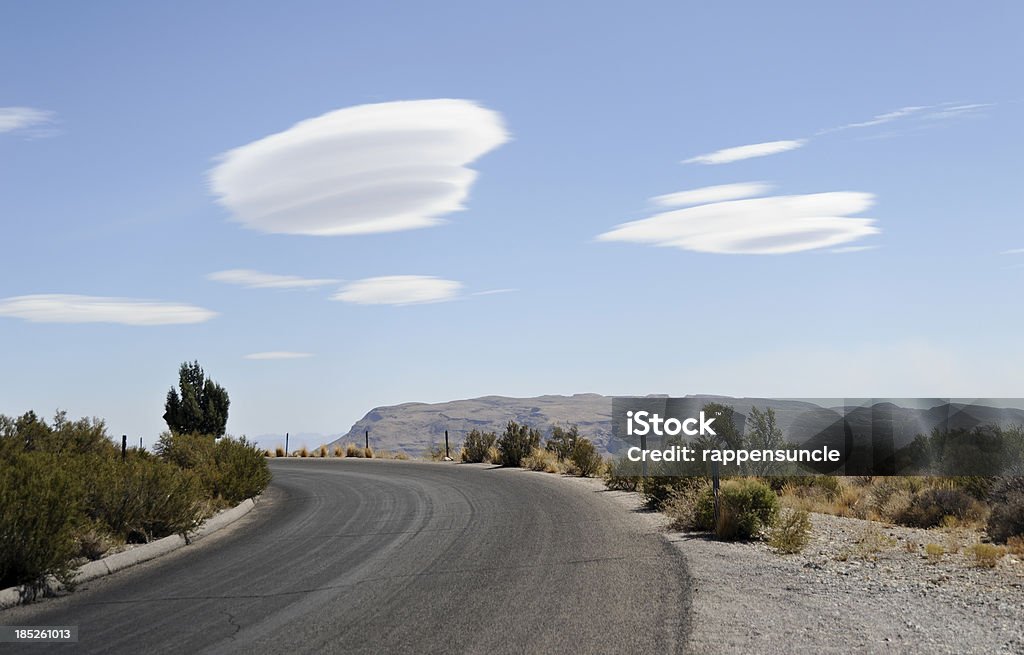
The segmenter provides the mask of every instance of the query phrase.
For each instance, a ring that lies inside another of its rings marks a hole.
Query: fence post
[[[368,430],[366,430],[365,433],[365,448],[367,449],[369,448],[368,435]]]
[[[122,434],[122,443],[121,458],[123,463],[126,459],[127,447],[127,436]]]
[[[445,459],[450,461],[449,442],[449,436],[447,428],[445,431]]]
[[[714,522],[716,531],[718,525],[720,513],[720,509],[719,490],[720,486],[719,463],[713,460],[712,465],[714,512]]]
[[[286,457],[290,456],[289,443],[289,434],[287,431],[286,434],[285,456]]]

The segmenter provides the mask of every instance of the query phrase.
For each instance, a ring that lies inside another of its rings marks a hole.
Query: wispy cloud
[[[312,356],[312,353],[303,352],[281,351],[269,351],[267,352],[261,352],[244,355],[243,359],[252,360],[284,360],[308,358]]]
[[[231,269],[207,274],[207,279],[214,281],[243,286],[247,288],[274,288],[279,289],[312,288],[339,283],[337,279],[313,279],[290,275],[280,275],[261,272],[249,269]]]
[[[365,304],[407,305],[447,301],[456,299],[463,286],[460,282],[430,276],[408,275],[398,275],[369,278],[355,281],[346,285],[334,295],[332,299],[351,303]]]
[[[1002,255],[1007,255],[1024,254],[1024,248],[1016,248],[1014,249],[1006,250],[999,253]]]
[[[815,134],[819,135],[852,129],[871,127],[887,123],[904,118],[928,109],[928,106],[908,106],[896,110],[879,114],[868,120],[864,121],[851,123],[835,127],[820,130]]]
[[[476,296],[482,296],[500,294],[508,293],[520,290],[516,288],[501,288],[499,289],[495,289],[475,292],[469,295]]]
[[[224,153],[209,175],[210,185],[219,202],[244,226],[265,232],[324,236],[378,233],[421,228],[439,224],[442,216],[462,209],[477,173],[467,165],[510,139],[500,115],[468,100],[436,99],[363,105],[341,109],[299,123],[290,128]]]
[[[696,163],[712,165],[730,163],[737,161],[776,154],[796,149],[802,147],[808,141],[805,139],[798,139],[794,140],[782,140],[730,147],[709,153],[696,156],[683,161],[682,163]]]
[[[654,204],[667,207],[676,207],[739,199],[762,195],[771,190],[772,186],[763,182],[751,182],[747,183],[735,183],[704,187],[690,190],[657,196],[651,199]]]
[[[33,322],[48,323],[110,323],[140,326],[201,323],[216,317],[216,312],[192,305],[139,299],[56,294],[38,294],[0,299],[0,316],[18,318]]]
[[[930,120],[943,120],[977,115],[983,110],[995,105],[992,103],[980,103],[966,104],[944,103],[935,107],[935,110],[927,114],[922,118]]]
[[[0,107],[0,133],[20,131],[44,127],[53,123],[55,116],[55,112],[28,107]]]
[[[597,237],[601,241],[620,241],[672,247],[699,252],[726,254],[784,254],[837,246],[880,232],[873,219],[848,217],[868,209],[873,203],[874,197],[871,193],[853,192],[832,192],[814,194],[766,197],[712,203],[660,213],[646,219],[625,223]]]

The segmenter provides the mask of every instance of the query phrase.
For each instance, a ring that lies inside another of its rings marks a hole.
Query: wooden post
[[[368,435],[368,430],[366,430],[365,433],[365,448],[367,449],[369,448]]]
[[[127,436],[122,434],[122,450],[121,454],[122,462],[126,461],[127,445]]]

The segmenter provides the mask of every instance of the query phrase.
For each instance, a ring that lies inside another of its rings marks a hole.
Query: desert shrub
[[[488,460],[489,451],[495,446],[497,439],[497,435],[492,432],[483,432],[475,428],[466,436],[462,446],[460,457],[463,462],[472,462],[476,463],[483,462]]]
[[[557,458],[561,461],[569,459],[572,455],[576,442],[579,438],[579,433],[577,425],[572,425],[567,429],[560,426],[554,426],[552,429],[552,436],[548,440],[544,448],[556,454]]]
[[[703,477],[689,476],[648,475],[639,479],[638,489],[644,497],[646,507],[660,511],[672,495],[680,491],[688,491],[694,488],[703,488],[707,483],[707,479]]]
[[[32,452],[6,455],[0,462],[0,588],[23,584],[37,589],[49,574],[67,582],[72,574],[71,560],[80,549],[75,539],[75,529],[80,519],[81,495],[77,479],[61,466],[57,458],[49,453]]]
[[[394,459],[399,460],[407,460],[409,459],[409,455],[403,451],[399,451],[394,454]]]
[[[579,436],[574,442],[569,458],[572,463],[577,469],[577,475],[584,477],[591,477],[600,473],[603,466],[603,461],[601,456],[592,442],[588,439]]]
[[[244,438],[238,440],[227,437],[223,437],[217,441],[214,452],[217,475],[217,485],[212,490],[212,496],[221,498],[230,503],[236,503],[261,493],[270,482],[271,476],[267,463],[258,455],[258,449]]]
[[[819,497],[830,501],[836,499],[842,492],[843,488],[838,477],[825,475],[795,475],[793,476],[771,476],[762,479],[775,491],[780,492],[785,490],[792,495],[802,497]]]
[[[941,544],[930,543],[925,545],[925,552],[928,559],[932,561],[939,561],[945,553],[945,549]]]
[[[364,455],[363,448],[358,446],[353,443],[348,443],[345,448],[345,457],[361,457]]]
[[[910,527],[929,528],[942,525],[945,517],[952,517],[959,522],[979,519],[983,511],[970,494],[955,488],[931,487],[923,490],[912,497],[908,506],[895,517],[896,522]]]
[[[263,451],[263,455],[268,458],[274,458],[275,456],[275,452],[270,449],[266,449]]]
[[[104,526],[109,533],[122,541],[143,542],[173,534],[186,534],[195,527],[204,514],[201,500],[204,495],[202,484],[196,474],[160,460],[144,461],[133,457],[123,462],[115,458],[93,458],[81,466],[85,496],[85,512],[89,519]],[[258,450],[253,450],[255,457],[266,466]]]
[[[373,448],[368,446],[362,449],[362,457],[367,458],[372,458],[375,456]]]
[[[288,455],[287,454],[284,448],[278,445],[275,449],[275,457],[285,457]]]
[[[1024,536],[1010,536],[1006,541],[1007,551],[1017,557],[1024,557]]]
[[[298,456],[302,458],[306,458],[310,457],[310,453],[311,454],[309,450],[306,446],[302,446],[299,450],[298,452]]]
[[[698,498],[695,510],[695,523],[700,529],[713,530],[719,538],[727,540],[756,538],[766,529],[775,524],[779,511],[779,499],[768,485],[758,480],[745,478],[725,481],[720,488],[720,509],[718,523],[714,519],[714,502],[713,491],[710,486],[704,489]]]
[[[531,470],[540,471],[551,473],[558,473],[562,472],[562,467],[555,453],[545,449],[535,448],[532,452],[521,460],[520,466]]]
[[[530,455],[535,449],[540,448],[540,434],[536,429],[521,425],[513,421],[509,421],[504,432],[498,440],[497,445],[499,453],[499,463],[505,466],[517,467],[521,465],[522,460]]]
[[[1006,549],[1002,547],[987,543],[977,543],[970,547],[969,551],[974,557],[976,566],[984,568],[994,568],[998,562],[1006,553]]]
[[[994,484],[990,494],[989,501],[992,508],[986,526],[989,537],[997,543],[1005,542],[1011,537],[1024,534],[1024,478],[1020,477],[1002,478]]]
[[[610,458],[606,462],[604,482],[607,488],[611,490],[637,491],[642,479],[640,473],[641,471],[639,463],[629,461],[626,457],[617,460]]]
[[[811,525],[810,515],[806,510],[796,509],[792,509],[782,512],[776,524],[771,529],[769,533],[769,545],[780,553],[789,554],[799,553],[806,546],[810,539]]]
[[[164,433],[158,442],[156,450],[161,459],[193,473],[197,479],[205,496],[211,499],[218,499],[228,503],[236,503],[262,492],[270,480],[270,473],[266,462],[258,448],[244,439],[225,437],[218,439],[204,435],[187,435]]]
[[[323,458],[327,457],[329,452],[327,446],[322,444],[316,449],[315,453],[316,457]]]
[[[424,457],[432,461],[445,461],[445,458],[449,456],[443,443],[433,443],[424,451]]]
[[[344,449],[339,445],[334,445],[331,452],[332,456],[338,458],[344,457]]]
[[[688,530],[697,529],[696,513],[698,500],[703,491],[710,483],[706,480],[698,478],[696,479],[688,479],[688,484],[672,489],[667,498],[662,504],[661,510],[670,520],[669,528],[677,530]]]

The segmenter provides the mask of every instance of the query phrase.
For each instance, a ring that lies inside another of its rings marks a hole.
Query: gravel
[[[705,534],[670,531],[663,515],[644,510],[639,494],[609,491],[607,495],[645,521],[658,524],[666,539],[684,555],[692,581],[692,629],[687,650],[696,653],[951,653],[1024,653],[1024,561],[1010,554],[1000,559],[995,568],[978,568],[968,546],[978,542],[981,534],[973,530],[923,530],[812,513],[812,540],[800,555],[779,555],[763,542],[733,543],[717,541]],[[928,559],[923,546],[928,544],[940,544],[946,552],[937,559]]]

